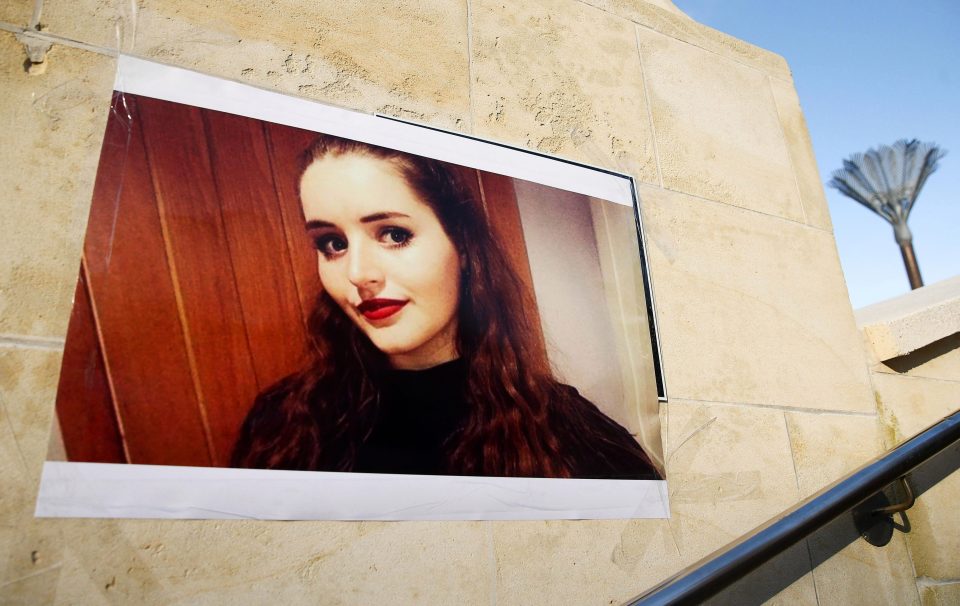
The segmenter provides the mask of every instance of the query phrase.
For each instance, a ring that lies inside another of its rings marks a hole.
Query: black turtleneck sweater
[[[425,370],[390,370],[381,379],[381,397],[377,418],[370,436],[360,448],[354,470],[360,472],[427,474],[443,474],[445,467],[447,440],[461,429],[467,418],[468,412],[465,396],[466,369],[461,360],[454,360]]]
[[[379,401],[370,432],[358,447],[350,470],[358,472],[420,474],[457,474],[449,469],[449,456],[470,416],[466,390],[468,370],[464,361],[454,360],[423,371],[387,370],[376,377]],[[662,479],[645,453],[628,431],[608,417],[570,386],[555,384],[555,401],[547,403],[549,429],[555,440],[555,448],[574,478]],[[318,461],[308,442],[284,442],[297,434],[285,425],[298,417],[286,407],[285,399],[294,387],[295,376],[291,376],[261,393],[247,417],[233,452],[233,466],[309,470],[343,470],[345,461],[333,450],[326,452],[326,462]],[[323,440],[323,433],[313,434]],[[319,418],[317,429],[322,429]]]
[[[426,474],[448,474],[446,463],[451,444],[465,424],[469,414],[466,398],[467,367],[462,360],[455,360],[424,370],[390,370],[380,380],[380,406],[371,434],[360,448],[354,470],[360,472]],[[561,388],[570,407],[570,415],[577,418],[561,418],[558,414],[551,423],[562,453],[574,463],[573,477],[585,478],[661,479],[635,439],[621,426],[609,418],[571,387],[565,385]]]

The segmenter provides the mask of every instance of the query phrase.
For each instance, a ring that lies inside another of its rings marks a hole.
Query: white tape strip
[[[112,464],[46,462],[42,473],[36,515],[43,517],[98,517],[127,518],[321,520],[508,520],[669,518],[666,481],[468,477],[257,470]]]
[[[503,146],[322,104],[179,68],[164,65],[120,54],[115,85],[116,90],[229,113],[348,138],[563,189],[632,207],[633,201],[630,178]]]

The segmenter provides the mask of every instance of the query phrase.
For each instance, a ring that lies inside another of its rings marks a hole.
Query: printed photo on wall
[[[49,453],[36,506],[38,516],[382,520],[635,518],[669,516],[658,405],[665,398],[651,288],[645,261],[638,199],[631,177],[449,132],[308,101],[121,55],[92,201],[63,359]]]

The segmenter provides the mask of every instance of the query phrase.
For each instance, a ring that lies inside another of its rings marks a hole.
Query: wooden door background
[[[115,93],[105,135],[64,354],[56,407],[67,458],[72,461],[207,466],[226,466],[240,426],[257,393],[301,366],[305,357],[306,321],[319,290],[315,253],[303,227],[302,214],[296,192],[298,157],[316,135],[312,132],[160,100]],[[469,169],[460,169],[486,208],[495,232],[533,299],[532,283],[512,179]]]

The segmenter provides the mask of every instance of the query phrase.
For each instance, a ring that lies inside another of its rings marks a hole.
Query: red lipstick
[[[381,320],[393,315],[406,305],[408,301],[404,300],[399,300],[376,298],[363,301],[357,306],[358,311],[369,320]]]

